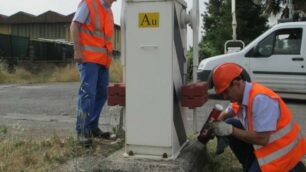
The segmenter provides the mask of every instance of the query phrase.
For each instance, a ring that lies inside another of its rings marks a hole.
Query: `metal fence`
[[[0,34],[0,56],[2,60],[10,61],[13,63],[17,63],[22,61],[35,62],[46,62],[63,63],[67,63],[72,61],[73,57],[73,45],[69,42],[58,40],[52,40],[42,39],[30,40],[29,37],[25,37],[19,36]]]
[[[30,57],[32,61],[39,62],[47,62],[64,63],[71,62],[73,58],[73,52],[74,54],[73,46],[72,44],[67,42],[61,41],[41,40],[31,40],[30,43]]]
[[[13,63],[18,63],[23,61],[32,62],[41,62],[64,63],[68,63],[72,62],[74,50],[73,49],[73,43],[62,40],[40,39],[36,39],[32,40],[28,37],[0,34],[0,59],[10,61]],[[113,50],[113,58],[120,58],[120,51],[116,50]]]
[[[0,56],[2,56],[2,58],[23,58],[28,56],[28,54],[30,39],[27,37],[16,36],[10,35],[0,34]]]

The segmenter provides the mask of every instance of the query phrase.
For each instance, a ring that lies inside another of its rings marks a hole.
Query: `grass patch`
[[[60,139],[56,135],[51,138],[39,141],[29,140],[20,140],[8,139],[1,141],[0,146],[0,171],[44,171],[48,169],[51,165],[59,163],[59,164],[63,163],[68,159],[73,156],[78,156],[79,152],[77,148],[72,145],[76,145],[76,140],[72,137],[64,139]]]
[[[60,138],[56,135],[49,138],[40,140],[28,140],[6,139],[0,141],[0,172],[34,171],[37,172],[50,171],[54,170],[54,167],[58,167],[72,159],[84,156],[88,156],[88,154],[99,154],[107,156],[122,147],[122,143],[118,143],[111,145],[106,145],[98,144],[90,149],[84,148],[78,145],[77,139],[73,137]]]
[[[112,62],[111,66],[110,67],[110,82],[115,83],[122,82],[123,80],[123,71],[120,60],[118,59],[114,59]]]
[[[221,154],[220,155],[216,155],[215,151],[216,151],[217,140],[216,138],[214,139],[209,141],[206,146],[207,146],[208,155],[209,163],[209,169],[214,172],[241,172],[243,171],[241,166],[239,162],[232,152],[231,151],[229,147]]]
[[[219,155],[216,154],[217,141],[216,136],[215,138],[209,141],[205,146],[205,158],[206,156],[205,162],[207,165],[204,170],[204,171],[221,172],[243,172],[242,166],[241,165],[238,160],[232,152],[228,146],[223,153]],[[197,140],[197,138],[198,134],[192,134],[192,133],[187,135],[188,140]]]
[[[74,65],[76,64],[69,64],[63,67],[56,67],[54,71],[50,77],[49,80],[51,82],[70,82],[79,81],[79,74],[76,66]]]
[[[20,66],[16,67],[15,73],[8,73],[3,64],[0,68],[0,83],[15,83],[24,84],[35,83],[58,82],[75,82],[79,81],[79,73],[75,64],[60,65],[48,64],[26,64],[28,65]],[[119,59],[114,59],[111,65],[110,70],[110,82],[122,82],[122,67]]]
[[[8,127],[4,126],[0,126],[0,134],[3,133],[1,134],[6,134],[8,130]]]

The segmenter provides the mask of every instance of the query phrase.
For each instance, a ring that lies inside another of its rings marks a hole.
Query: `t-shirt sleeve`
[[[271,98],[265,95],[262,94],[255,96],[254,101],[252,107],[252,111],[253,125],[254,131],[259,132],[263,132],[272,131],[276,130],[277,121],[278,121],[280,114],[279,104],[278,101]]]
[[[76,21],[83,24],[86,23],[88,23],[89,19],[89,10],[87,4],[85,0],[84,0],[82,1],[81,1],[76,11],[74,16],[73,21]]]
[[[231,104],[230,104],[225,108],[224,112],[225,111],[229,117],[231,117],[235,116],[235,112],[234,112]]]
[[[232,113],[232,107],[230,103],[225,109],[225,112],[228,113]]]

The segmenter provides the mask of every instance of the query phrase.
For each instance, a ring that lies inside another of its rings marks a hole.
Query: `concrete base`
[[[99,171],[108,172],[198,172],[203,171],[207,164],[207,154],[206,147],[202,144],[197,141],[191,141],[182,151],[178,158],[174,160],[161,160],[143,159],[131,157],[123,157],[124,149],[119,150],[107,158],[105,158],[99,166]]]

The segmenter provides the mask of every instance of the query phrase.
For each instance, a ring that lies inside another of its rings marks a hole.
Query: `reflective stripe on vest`
[[[100,20],[100,16],[99,15],[95,15],[95,23],[96,30],[100,32],[101,30]],[[95,0],[93,0],[93,4],[94,12],[96,14],[98,14],[98,3],[97,5]]]
[[[292,143],[285,147],[267,156],[263,158],[257,159],[260,166],[267,164],[271,162],[276,159],[280,158],[288,153],[297,146],[297,145],[301,139],[302,138],[302,134],[299,132],[298,136],[296,138]]]
[[[93,36],[97,37],[101,37],[99,38],[106,40],[108,42],[112,40],[112,37],[109,37],[105,36],[105,34],[103,32],[97,31],[92,32],[92,31],[82,28],[81,27],[80,32]]]
[[[271,143],[276,140],[279,139],[284,136],[288,134],[292,129],[294,125],[294,122],[292,121],[290,121],[290,123],[286,125],[287,126],[282,129],[270,135],[269,142],[267,143]],[[259,149],[263,147],[264,146],[258,145],[254,145],[255,150],[256,149]]]
[[[106,48],[102,48],[91,46],[84,46],[84,50],[92,51],[93,52],[97,52],[105,54],[107,54],[107,52]]]
[[[82,28],[81,31],[83,31],[83,32],[94,36],[98,36],[104,38],[107,42],[112,40],[112,37],[109,37],[105,36],[105,35],[102,31],[101,33],[101,29],[100,16],[99,15],[95,15],[95,24],[96,26],[95,25],[96,31],[94,32],[89,31],[91,30],[86,30]],[[98,5],[96,1],[94,0],[93,0],[93,4],[94,12],[96,14],[98,14]]]
[[[104,54],[106,54],[106,55],[111,57],[113,55],[109,53],[106,48],[102,48],[91,46],[83,46],[83,49],[89,51],[96,52]]]

